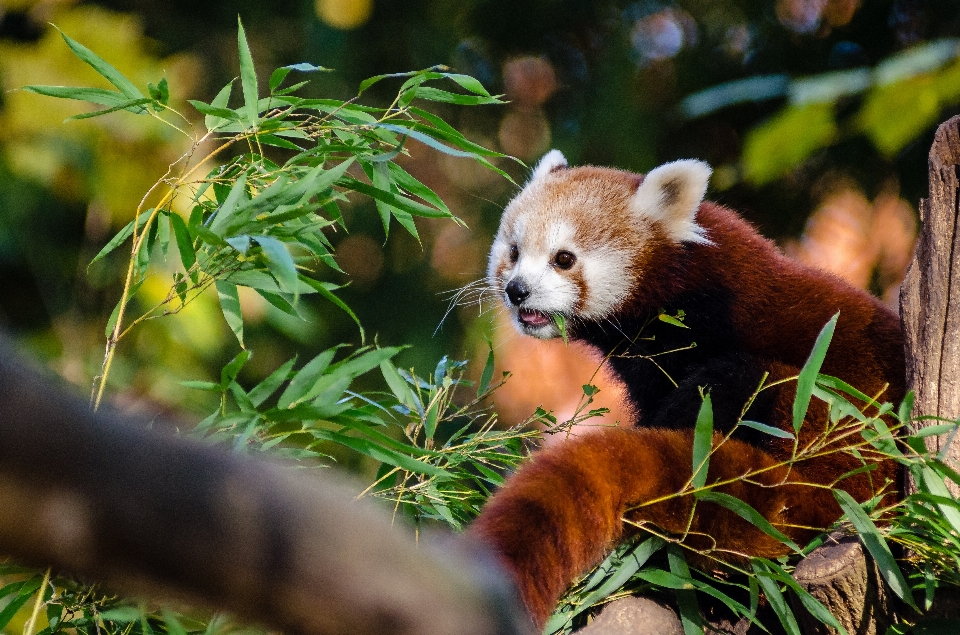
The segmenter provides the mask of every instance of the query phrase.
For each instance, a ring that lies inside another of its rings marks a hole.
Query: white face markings
[[[521,332],[544,339],[561,335],[552,317],[560,313],[568,324],[579,319],[596,322],[613,317],[641,281],[645,272],[637,271],[647,252],[665,241],[712,244],[694,220],[710,176],[710,167],[700,161],[678,161],[650,171],[638,189],[636,175],[599,168],[568,168],[562,154],[552,150],[538,165],[529,183],[506,208],[490,254],[487,279],[502,295],[502,300]]]
[[[629,269],[633,255],[612,246],[600,246],[584,253],[581,260],[583,268],[583,277],[587,291],[579,314],[586,319],[597,320],[607,317],[615,311],[627,297],[633,286],[634,281]]]
[[[559,252],[564,251],[574,254],[579,250],[574,241],[576,230],[568,221],[551,221],[540,235],[532,235],[525,241],[519,244],[519,259],[513,273],[514,277],[522,279],[530,291],[530,295],[524,304],[524,308],[545,313],[568,313],[571,307],[576,306],[580,300],[580,290],[565,271],[556,266],[555,259]]]

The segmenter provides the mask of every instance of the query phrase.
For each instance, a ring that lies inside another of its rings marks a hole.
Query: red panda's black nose
[[[519,306],[530,294],[524,283],[518,279],[515,279],[507,284],[505,291],[511,303],[516,306]]]

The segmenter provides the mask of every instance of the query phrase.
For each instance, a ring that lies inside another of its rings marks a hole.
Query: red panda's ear
[[[568,166],[567,160],[559,150],[553,149],[543,156],[535,168],[531,177],[530,182],[535,181],[547,175],[555,169],[564,168]]]
[[[712,244],[706,235],[703,228],[696,224],[695,216],[706,192],[708,182],[712,171],[707,163],[696,160],[680,160],[657,167],[648,173],[632,198],[631,207],[635,212],[660,223],[670,238],[677,242],[692,242],[704,244]]]

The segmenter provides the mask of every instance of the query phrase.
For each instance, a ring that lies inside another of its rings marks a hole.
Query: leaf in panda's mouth
[[[558,328],[566,346],[568,343],[568,339],[564,315],[560,313],[554,313],[552,316],[554,322]]]

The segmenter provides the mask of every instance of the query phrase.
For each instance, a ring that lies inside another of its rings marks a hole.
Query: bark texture
[[[901,289],[901,318],[904,331],[908,388],[916,393],[913,415],[935,415],[955,420],[960,414],[960,223],[958,217],[960,146],[960,116],[956,116],[940,125],[929,155],[929,198],[921,201],[919,209],[922,226],[915,255]],[[947,435],[927,437],[926,441],[930,450],[941,451],[947,441]],[[947,457],[955,465],[960,464],[960,442],[947,450]],[[948,483],[955,496],[960,493],[952,483]],[[909,482],[906,490],[912,491]]]
[[[794,576],[798,583],[823,604],[835,616],[850,635],[873,635],[885,633],[893,618],[893,606],[876,567],[866,555],[858,537],[832,535],[829,540],[797,565]],[[838,631],[821,623],[809,614],[796,599],[792,598],[795,612],[800,617],[804,635],[835,635]]]

